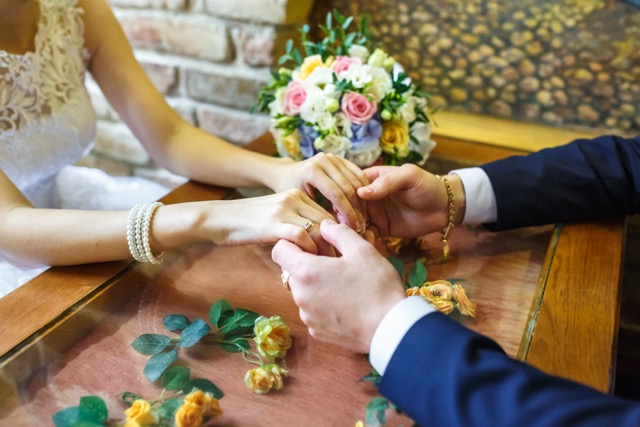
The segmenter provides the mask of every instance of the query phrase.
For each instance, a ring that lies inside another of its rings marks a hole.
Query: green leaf
[[[183,315],[172,314],[164,317],[163,319],[163,323],[166,329],[170,331],[177,331],[185,329],[190,323],[189,318]]]
[[[158,410],[158,417],[173,420],[175,413],[180,406],[184,398],[179,398],[177,399],[173,399],[165,400],[161,405]]]
[[[92,421],[82,420],[78,422],[73,424],[72,427],[104,427],[104,423],[96,423]]]
[[[188,367],[180,366],[172,366],[164,372],[161,379],[161,383],[164,389],[169,390],[179,390],[183,388],[188,382],[190,377],[190,370]]]
[[[211,331],[211,327],[207,323],[200,319],[195,318],[192,324],[191,324],[182,331],[178,344],[179,347],[187,348],[192,346],[197,343],[200,339],[206,335]]]
[[[218,327],[218,323],[222,315],[228,311],[232,311],[232,307],[226,299],[221,299],[212,305],[209,312],[209,319],[211,323],[214,327]]]
[[[142,354],[149,355],[155,355],[165,350],[169,347],[173,345],[171,338],[161,334],[143,334],[134,340],[131,345],[135,350]]]
[[[249,351],[251,348],[249,343],[247,339],[243,339],[234,342],[233,344],[220,344],[220,347],[229,352],[233,353],[237,353],[242,351],[242,349]],[[236,337],[227,337],[227,341],[233,341]]]
[[[203,392],[212,394],[213,398],[220,399],[225,395],[214,383],[209,380],[200,378],[197,378],[190,381],[182,390],[183,392],[188,394],[195,388],[203,391]]]
[[[174,349],[168,352],[158,354],[151,357],[147,363],[143,371],[145,376],[149,381],[153,382],[160,378],[164,371],[177,359],[178,355],[177,349]]]
[[[386,259],[393,265],[393,266],[396,270],[404,282],[404,278],[406,271],[405,266],[402,260],[396,257],[391,256]]]
[[[142,397],[131,392],[126,391],[128,392],[124,392],[119,395],[121,401],[130,405],[133,404],[134,401],[138,399],[142,399]]]
[[[219,329],[222,334],[227,337],[234,335],[240,335],[251,332],[255,323],[255,320],[259,317],[258,313],[240,308],[237,308],[233,313],[233,315],[220,322]]]
[[[409,285],[412,287],[420,286],[426,281],[427,277],[427,272],[425,267],[421,261],[417,260],[410,273],[409,278]]]
[[[366,425],[386,425],[386,411],[389,407],[389,402],[386,398],[380,397],[376,397],[370,401],[367,405],[366,410]]]
[[[98,424],[102,424],[108,419],[108,413],[106,405],[103,399],[97,396],[84,396],[80,398],[79,413],[79,417],[81,421],[90,421]]]
[[[60,411],[53,415],[53,420],[55,427],[70,427],[76,423],[80,421],[79,414],[80,410],[79,406],[73,406]]]
[[[346,19],[342,25],[342,29],[346,31],[351,24],[354,18],[351,16],[347,18]]]

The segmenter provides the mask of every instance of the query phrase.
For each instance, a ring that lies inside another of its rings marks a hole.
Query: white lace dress
[[[76,4],[76,0],[39,0],[41,12],[35,42],[35,50],[21,55],[11,54],[0,49],[0,168],[36,208],[97,209],[129,209],[133,204],[154,200],[166,194],[168,188],[140,178],[112,178],[99,170],[71,166],[90,150],[96,131],[96,116],[84,84],[85,67],[89,60],[88,53],[84,46],[84,30],[81,10]],[[9,292],[45,269],[22,263],[0,252],[0,296]]]

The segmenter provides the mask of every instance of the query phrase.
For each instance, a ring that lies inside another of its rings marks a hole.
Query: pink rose
[[[369,121],[376,112],[377,108],[375,101],[371,100],[367,97],[357,92],[348,92],[342,97],[341,109],[345,116],[353,123],[360,125],[362,125]]]
[[[300,108],[306,99],[306,92],[301,82],[295,82],[291,81],[286,90],[284,100],[284,113],[288,115],[298,115],[300,111]]]
[[[347,56],[337,56],[335,61],[333,65],[334,71],[337,75],[344,71],[347,71],[351,65],[362,65],[362,61],[360,58]]]

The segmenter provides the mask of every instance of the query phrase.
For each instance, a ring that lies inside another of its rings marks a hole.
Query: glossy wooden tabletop
[[[249,366],[240,356],[206,346],[196,346],[183,353],[182,361],[196,373],[215,382],[226,394],[221,401],[225,414],[215,425],[351,425],[364,418],[365,404],[377,394],[371,384],[358,381],[371,369],[361,355],[311,340],[288,293],[281,285],[279,268],[271,261],[269,245],[224,248],[202,243],[172,252],[165,263],[157,267],[126,262],[51,269],[0,302],[2,398],[0,405],[0,425],[49,425],[53,412],[77,404],[81,395],[96,394],[107,400],[112,415],[123,411],[115,396],[126,390],[154,398],[160,390],[141,375],[147,358],[135,352],[129,345],[141,333],[162,333],[162,317],[173,312],[206,319],[210,304],[223,297],[233,304],[267,315],[280,314],[292,328],[294,344],[283,363],[291,371],[283,390],[259,397],[245,388],[242,379]],[[473,301],[478,304],[478,316],[472,321],[461,319],[470,327],[497,340],[509,354],[548,371],[609,391],[611,384],[617,326],[618,289],[623,232],[622,222],[551,226],[496,233],[473,227],[457,227],[452,238],[453,261],[428,266],[429,279],[461,278]],[[162,200],[166,203],[230,197],[231,191],[189,183]],[[434,235],[429,245],[439,251],[438,236]]]

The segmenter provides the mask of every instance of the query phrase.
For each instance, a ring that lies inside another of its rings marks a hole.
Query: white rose
[[[335,114],[336,124],[336,134],[344,136],[350,139],[353,135],[353,132],[351,128],[352,123],[344,114],[340,112]]]
[[[314,142],[314,147],[318,150],[320,150],[326,153],[332,153],[339,156],[344,157],[347,151],[351,145],[351,141],[346,137],[334,134],[330,134],[323,138],[317,138]]]
[[[349,56],[354,57],[360,58],[364,64],[366,62],[368,57],[369,57],[369,50],[365,47],[361,45],[353,45],[349,48],[348,52]]]
[[[307,93],[307,97],[300,108],[300,117],[306,122],[312,123],[317,125],[319,131],[333,129],[335,126],[336,120],[332,113],[327,110],[327,95],[318,90]]]
[[[367,62],[370,65],[374,67],[379,67],[389,71],[392,69],[396,62],[396,61],[385,52],[377,47],[374,51],[369,58]]]
[[[398,113],[402,119],[408,123],[412,122],[416,119],[416,115],[415,110],[418,103],[418,98],[413,96],[408,98],[407,102],[398,109]]]
[[[367,89],[366,92],[374,96],[377,101],[381,101],[387,94],[391,92],[392,88],[392,82],[391,77],[387,71],[382,68],[376,67],[368,67],[372,78],[371,83]]]
[[[423,165],[429,157],[430,153],[436,145],[436,142],[431,139],[431,132],[432,128],[431,123],[417,122],[411,126],[410,133],[417,141],[417,145],[413,140],[410,140],[409,147],[410,151],[416,151],[424,158],[419,163],[419,165]]]
[[[376,147],[369,150],[348,150],[346,157],[347,159],[355,164],[360,167],[366,167],[371,165],[378,159],[382,152],[380,147]]]
[[[371,67],[367,65],[360,65],[354,64],[342,73],[341,74],[342,79],[346,79],[346,80],[351,82],[355,88],[362,88],[366,85],[372,82],[373,78],[371,74]]]
[[[268,107],[269,107],[270,115],[274,117],[279,114],[284,114],[284,103],[285,97],[286,87],[282,87],[277,89],[274,95],[275,99],[270,103]]]
[[[303,86],[307,92],[317,89],[324,91],[327,87],[329,85],[333,86],[333,75],[334,73],[332,69],[321,67],[316,67],[312,72],[307,79],[303,81]]]

